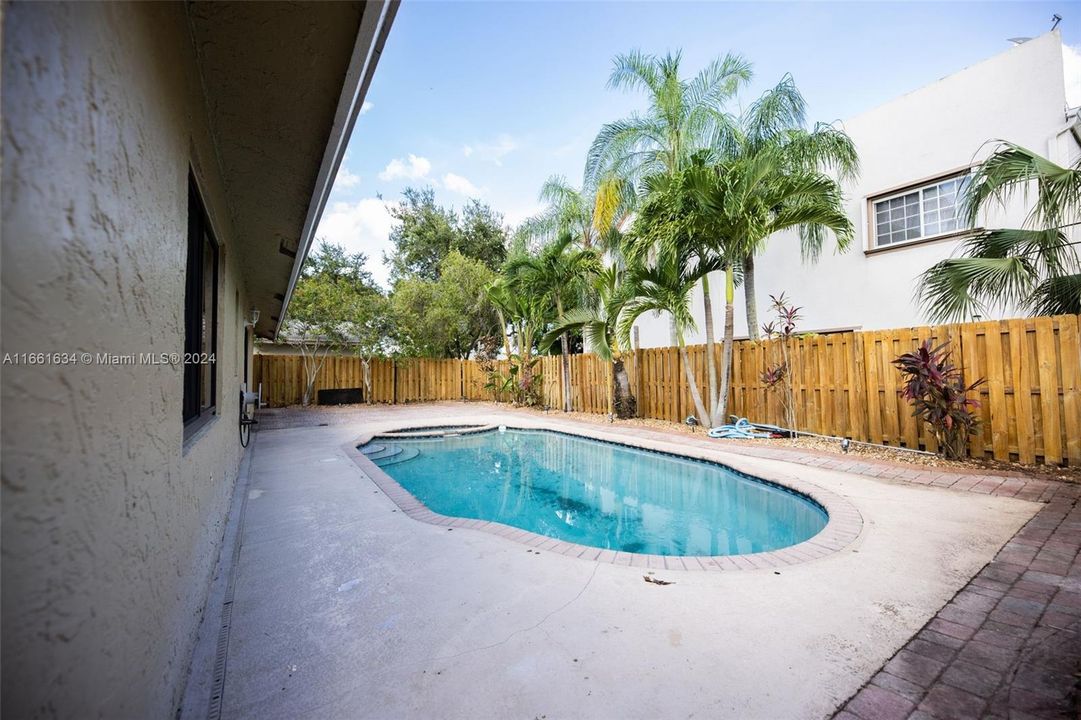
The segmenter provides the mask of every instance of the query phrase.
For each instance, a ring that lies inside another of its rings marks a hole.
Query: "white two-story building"
[[[769,319],[769,296],[785,292],[802,310],[801,330],[880,329],[928,324],[914,297],[920,274],[939,261],[957,253],[965,228],[958,225],[956,194],[959,179],[992,150],[988,140],[1008,140],[1042,154],[1058,164],[1069,164],[1081,150],[1081,127],[1076,110],[1067,100],[1067,74],[1064,69],[1064,48],[1057,30],[1017,45],[997,55],[843,122],[843,127],[857,146],[861,165],[860,177],[845,187],[847,209],[857,232],[847,252],[837,253],[831,236],[817,264],[802,262],[796,232],[777,234],[756,261],[757,303],[760,323]],[[668,316],[647,316],[638,322],[642,347],[671,345]],[[1020,202],[981,219],[981,227],[1021,227],[1029,210]],[[735,311],[736,337],[748,335],[743,290],[737,287]],[[717,331],[723,326],[723,280],[711,282]],[[691,302],[699,329],[686,338],[689,344],[703,342],[701,294]]]

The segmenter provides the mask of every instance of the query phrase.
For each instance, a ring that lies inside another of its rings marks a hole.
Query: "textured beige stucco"
[[[222,250],[218,320],[218,418],[186,446],[181,418],[182,366],[2,367],[2,489],[3,713],[5,717],[162,718],[175,714],[240,458],[236,397],[242,371],[242,313],[251,305],[247,291],[258,284],[240,262],[257,256],[259,248],[244,247],[227,181],[193,44],[196,22],[184,4],[58,4],[19,3],[3,5],[3,149],[2,352],[179,352],[183,350],[188,171],[194,167]],[[301,149],[318,168],[326,133]],[[288,189],[311,200],[312,172]],[[340,71],[325,116],[327,125],[343,81]],[[250,49],[248,38],[217,36],[218,41]],[[289,264],[285,262],[280,288],[284,293]]]

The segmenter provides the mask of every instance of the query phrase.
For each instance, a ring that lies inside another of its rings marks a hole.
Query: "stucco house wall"
[[[2,346],[4,352],[178,352],[184,348],[184,306],[189,166],[194,168],[220,247],[217,418],[185,444],[181,414],[182,366],[88,364],[2,367],[3,598],[3,713],[5,717],[162,718],[174,715],[240,459],[236,423],[246,297],[186,15],[184,4],[13,4],[3,6],[3,163]]]
[[[756,260],[756,295],[760,323],[768,320],[769,295],[784,292],[802,309],[801,330],[821,330],[845,328],[880,329],[925,324],[927,320],[914,301],[917,277],[926,269],[955,253],[961,241],[953,237],[872,252],[866,210],[868,198],[896,188],[961,169],[986,156],[985,142],[998,138],[1013,141],[1065,164],[1077,156],[1077,140],[1067,129],[1065,86],[1061,40],[1058,31],[1048,33],[841,123],[856,144],[862,168],[859,178],[845,186],[847,212],[856,227],[856,235],[847,253],[835,253],[831,236],[818,263],[804,264],[800,257],[798,236],[793,232],[772,236],[766,249]],[[642,347],[670,345],[668,317],[648,317],[639,322]],[[983,216],[982,227],[1020,227],[1028,211],[1020,199],[1006,209]],[[723,277],[710,278],[718,336],[723,326]],[[743,289],[736,288],[735,335],[747,336]],[[704,342],[700,290],[692,302],[699,332],[688,335],[688,343]],[[1007,308],[1002,316],[1016,315]]]

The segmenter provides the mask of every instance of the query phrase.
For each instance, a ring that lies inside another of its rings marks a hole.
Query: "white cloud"
[[[374,105],[371,101],[364,101],[358,115],[361,116],[373,109]]]
[[[517,207],[509,209],[504,212],[504,218],[506,223],[512,227],[517,227],[525,220],[539,214],[546,207],[538,202],[533,204]]]
[[[400,178],[415,180],[421,179],[427,176],[431,169],[431,164],[429,160],[423,157],[419,157],[413,154],[409,154],[406,159],[395,158],[391,160],[383,171],[379,173],[379,178],[384,181],[388,181]]]
[[[519,144],[511,135],[503,133],[498,136],[491,142],[481,142],[463,146],[462,150],[464,157],[471,157],[475,155],[478,159],[493,163],[500,167],[504,157],[518,148]]]
[[[447,173],[442,178],[443,185],[449,190],[468,197],[478,197],[485,194],[486,190],[475,186],[471,181],[464,177],[453,173]]]
[[[1070,108],[1081,106],[1081,47],[1063,45],[1063,61],[1065,81],[1065,95],[1067,104]]]
[[[344,163],[340,165],[333,187],[336,189],[347,189],[358,185],[361,179],[359,175],[353,173],[347,168]]]
[[[378,282],[387,287],[389,270],[383,263],[383,252],[391,249],[389,238],[392,229],[397,223],[388,210],[393,204],[378,198],[364,198],[354,203],[344,202],[334,203],[323,216],[316,232],[317,239],[341,245],[349,252],[362,252],[368,255],[368,268]]]

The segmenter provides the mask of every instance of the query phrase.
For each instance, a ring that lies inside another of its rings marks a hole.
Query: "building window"
[[[189,178],[187,263],[186,267],[183,418],[186,428],[193,428],[212,416],[216,403],[216,357],[218,294],[218,271],[219,249],[210,227],[205,207],[193,178]]]
[[[874,247],[882,247],[954,233],[969,227],[961,215],[960,206],[967,181],[967,175],[959,175],[877,199],[872,199],[874,236]]]

